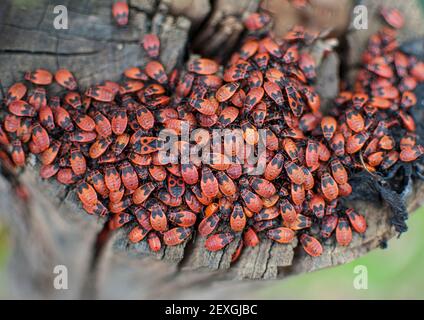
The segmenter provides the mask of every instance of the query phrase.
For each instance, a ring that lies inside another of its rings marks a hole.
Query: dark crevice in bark
[[[103,226],[101,230],[98,233],[93,244],[92,256],[91,259],[90,268],[91,270],[95,270],[98,264],[99,258],[101,255],[104,249],[111,237],[112,233],[109,227],[108,226],[108,221],[106,221]]]
[[[282,273],[284,278],[285,277],[297,274],[296,267],[301,264],[301,263],[305,258],[305,254],[303,249],[299,241],[296,247],[293,248],[293,257],[290,265],[289,266],[279,267],[278,270],[278,274]]]
[[[178,273],[188,264],[193,253],[195,249],[195,243],[196,238],[194,234],[187,242],[187,243],[184,249],[184,254],[181,260],[177,263],[176,268],[176,273]]]
[[[132,0],[128,2],[128,6],[130,10],[130,14],[131,16],[131,11],[134,11],[138,13],[142,13],[145,14],[149,21],[152,21],[155,14],[158,12],[159,0],[157,1],[155,1],[153,10],[151,12],[141,9],[137,6],[132,4]]]
[[[196,28],[191,28],[190,32],[189,33],[189,40],[195,40],[202,32],[207,26],[208,23],[210,19],[214,13],[216,9],[216,0],[209,0],[210,6],[210,10],[201,23],[200,22]],[[202,48],[197,43],[194,47],[190,45],[189,49],[193,51],[194,54],[199,53],[199,52]],[[188,41],[188,43],[195,43],[195,41]]]
[[[100,263],[102,259],[102,254],[106,246],[111,238],[112,232],[108,226],[108,221],[106,221],[101,230],[97,234],[92,244],[91,256],[89,257],[90,261],[86,274],[83,288],[80,295],[84,299],[96,299],[97,286],[99,271],[98,273],[98,268]]]
[[[71,186],[66,186],[65,191],[63,194],[63,196],[59,195],[57,196],[60,201],[64,201],[67,197],[69,194],[73,189]]]
[[[344,76],[348,74],[349,67],[348,64],[348,58],[349,54],[351,51],[349,47],[349,43],[347,39],[347,32],[343,32],[341,36],[338,37],[339,45],[337,46],[335,51],[338,56],[340,62],[339,67],[339,79],[347,81],[346,76]]]
[[[1,99],[0,99],[2,102],[4,98],[5,99],[6,96],[5,89],[2,83],[1,78],[0,81],[0,89]]]
[[[267,255],[267,261],[266,261],[264,270],[261,276],[261,279],[265,278],[265,275],[268,270],[268,265],[270,261],[272,254],[272,250],[275,244],[275,242],[271,242]]]

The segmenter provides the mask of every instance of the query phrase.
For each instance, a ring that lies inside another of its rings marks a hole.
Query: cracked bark
[[[127,240],[128,229],[124,228],[114,233],[92,265],[96,237],[103,227],[104,221],[83,212],[72,189],[59,184],[55,180],[43,181],[38,177],[38,165],[33,157],[29,165],[17,178],[30,189],[31,199],[28,206],[17,200],[10,182],[0,174],[0,216],[10,225],[13,250],[9,263],[11,296],[27,298],[238,298],[246,297],[252,287],[267,286],[267,281],[229,281],[245,279],[278,279],[348,262],[379,246],[381,241],[392,238],[395,234],[389,225],[390,213],[387,207],[362,201],[354,201],[353,206],[367,217],[369,227],[364,236],[355,235],[352,244],[346,248],[337,247],[332,240],[326,241],[324,255],[314,259],[306,255],[295,243],[281,246],[264,238],[256,248],[245,248],[239,260],[230,267],[230,259],[239,241],[235,241],[223,251],[212,253],[204,250],[204,238],[196,236],[188,243],[162,250],[155,254],[151,254],[145,241],[131,245]],[[52,27],[54,1],[42,0],[34,2],[0,1],[0,76],[2,85],[6,88],[15,81],[22,78],[23,71],[41,67],[53,70],[62,67],[70,68],[77,77],[82,88],[105,79],[118,80],[123,70],[129,66],[146,64],[146,58],[138,43],[144,33],[156,32],[161,40],[161,58],[168,71],[184,61],[188,36],[195,36],[194,47],[207,42],[206,53],[214,55],[223,44],[231,48],[242,34],[241,19],[250,11],[256,10],[258,1],[240,1],[236,7],[222,1],[130,0],[130,25],[125,28],[116,28],[110,16],[110,1],[60,1],[68,7],[69,30],[56,30]],[[325,105],[337,93],[339,57],[334,53],[323,58],[319,71],[318,83]],[[69,278],[69,290],[57,290],[53,289],[54,269],[56,265],[67,265]],[[422,205],[423,183],[416,183],[407,205],[410,212]],[[351,31],[355,46],[363,46],[370,31]],[[410,35],[416,35],[424,29],[422,19],[409,28]],[[190,29],[191,25],[202,30],[197,33]],[[234,35],[227,39],[228,29]],[[358,36],[354,32],[365,32]]]

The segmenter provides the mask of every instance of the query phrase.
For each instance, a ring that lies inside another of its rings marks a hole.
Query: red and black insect
[[[95,159],[99,158],[101,156],[107,151],[109,147],[112,143],[112,139],[109,137],[105,137],[107,138],[101,138],[95,141],[90,147],[89,152],[90,158]]]
[[[348,218],[351,225],[355,231],[359,233],[363,233],[366,231],[367,227],[365,217],[357,213],[351,208],[350,208],[346,210],[346,214]]]
[[[401,161],[408,162],[414,161],[422,155],[424,154],[424,147],[420,145],[418,145],[410,148],[406,148],[401,151],[399,155],[399,158]]]
[[[205,248],[210,251],[217,251],[222,249],[232,242],[234,240],[234,236],[230,233],[218,233],[220,234],[215,234],[208,237],[205,243]]]
[[[334,178],[337,183],[342,185],[348,182],[348,176],[347,172],[342,163],[338,159],[334,159],[330,164],[333,178]]]
[[[134,190],[138,188],[139,182],[137,174],[134,168],[129,161],[123,161],[119,166],[119,167],[121,174],[121,178],[122,182],[126,189],[130,190]]]
[[[352,240],[352,231],[350,227],[349,223],[347,219],[343,217],[339,218],[338,223],[336,230],[336,237],[338,244],[342,246],[346,246],[349,245]]]
[[[97,194],[93,187],[86,182],[85,181],[81,181],[77,186],[77,194],[82,203],[88,206],[92,206],[96,205],[97,201],[98,201]]]
[[[215,61],[208,59],[204,58],[200,58],[194,60],[188,64],[188,71],[199,74],[204,75],[208,75],[216,73],[218,70],[219,66]]]
[[[53,76],[48,70],[42,69],[37,69],[34,71],[25,73],[24,78],[34,84],[39,85],[50,85],[52,82]]]
[[[315,140],[309,139],[308,140],[306,148],[305,157],[305,158],[307,166],[311,168],[315,168],[318,166],[319,162],[319,142],[318,144]]]
[[[53,108],[53,111],[55,122],[57,125],[66,131],[73,131],[74,127],[74,125],[71,119],[69,112],[64,108],[60,106],[58,106]]]
[[[151,137],[145,136],[138,139],[132,144],[132,147],[133,151],[141,155],[144,155],[152,153],[158,151],[163,147],[163,141],[156,137]]]
[[[121,185],[121,179],[119,174],[118,171],[114,165],[109,164],[104,167],[104,176],[106,187],[111,191],[117,191],[120,189]]]
[[[329,215],[326,215],[323,219],[321,224],[321,228],[320,235],[324,238],[329,238],[332,234],[336,228],[338,224],[338,219],[337,215],[333,214]]]
[[[148,183],[142,185],[136,189],[132,195],[133,200],[134,204],[140,204],[147,200],[150,195],[155,189],[156,188],[154,184],[151,182],[146,182]]]
[[[150,232],[147,237],[147,239],[149,246],[150,250],[154,251],[152,252],[157,252],[161,250],[162,247],[160,239],[156,233],[154,232]]]
[[[95,123],[95,129],[98,134],[103,137],[110,137],[112,134],[112,128],[109,119],[100,112],[96,112],[93,119]]]
[[[247,220],[242,207],[240,203],[235,203],[234,206],[233,210],[230,217],[230,223],[231,229],[235,232],[239,232],[243,231]]]
[[[236,193],[238,188],[234,182],[225,172],[220,171],[216,173],[216,177],[218,181],[219,189],[223,195],[228,196],[232,196]]]
[[[133,243],[137,243],[141,241],[147,236],[148,232],[148,230],[147,230],[142,227],[138,225],[137,225],[129,232],[128,237],[129,241]]]
[[[72,148],[70,152],[70,161],[72,170],[77,176],[81,176],[86,173],[87,167],[86,160],[79,148]]]
[[[44,87],[37,87],[34,89],[29,91],[27,100],[30,105],[34,107],[37,111],[42,107],[47,105],[46,90]]]
[[[171,195],[172,196],[177,198],[182,197],[185,191],[185,184],[182,178],[181,177],[177,177],[171,174],[169,174],[167,179],[168,187],[168,191]]]
[[[117,229],[130,222],[134,219],[134,216],[128,213],[117,213],[119,214],[114,214],[110,220],[109,221],[109,228],[110,230],[114,230]]]
[[[167,214],[168,219],[173,223],[181,227],[190,227],[194,225],[197,219],[197,218],[196,214],[190,211],[185,210],[183,211],[172,211]]]
[[[145,107],[143,106],[138,106],[135,113],[138,124],[145,130],[147,130],[152,129],[155,123],[155,119],[153,113]]]
[[[24,143],[29,143],[27,142],[33,143],[33,145],[35,145],[33,141],[30,142],[30,140],[32,136],[32,122],[31,118],[20,117],[19,120],[19,124],[17,129],[16,132],[17,137]],[[41,151],[39,147],[39,151]]]
[[[213,214],[209,216],[204,218],[200,223],[198,227],[199,234],[202,236],[207,236],[211,234],[217,228],[220,221],[220,217],[216,214]]]
[[[150,223],[153,229],[157,231],[163,232],[167,230],[168,228],[168,223],[167,218],[163,209],[160,205],[156,203],[150,209]]]
[[[244,20],[244,24],[247,29],[253,31],[261,29],[271,21],[271,19],[267,14],[263,13],[252,13]]]
[[[250,227],[246,229],[246,230],[243,234],[243,244],[249,247],[254,247],[259,244],[260,240],[257,234],[253,228],[251,227]]]
[[[351,136],[347,138],[345,149],[346,147],[346,151],[348,154],[352,154],[357,152],[362,149],[362,148],[366,142],[369,138],[369,133],[366,131],[364,131]]]
[[[156,61],[150,61],[146,66],[145,70],[147,75],[152,79],[157,81],[157,82],[161,84],[165,84],[168,80],[168,78],[165,72],[165,70],[163,66],[160,62]]]
[[[339,132],[340,133],[335,133],[333,137],[330,142],[330,147],[334,153],[337,157],[341,157],[345,155],[345,142],[346,144],[345,138],[343,134]]]
[[[247,208],[251,211],[255,213],[259,213],[262,210],[263,206],[263,202],[261,198],[257,195],[248,189],[247,188],[243,188],[240,192],[240,196],[244,203]]]
[[[39,123],[35,123],[32,127],[32,140],[39,150],[41,152],[47,149],[50,145],[50,137],[47,132]]]
[[[186,240],[191,234],[193,229],[189,228],[181,227],[177,227],[169,230],[163,233],[163,239],[164,243],[168,246],[174,246],[180,244]]]
[[[13,140],[12,142],[12,146],[11,157],[15,165],[19,167],[25,165],[26,157],[23,149],[22,144],[20,140]]]
[[[146,51],[151,58],[156,58],[159,56],[160,44],[159,38],[154,34],[146,34],[143,38],[142,42],[144,50]]]
[[[200,182],[200,186],[203,194],[208,198],[213,198],[218,195],[219,190],[219,186],[218,181],[211,170],[209,168],[205,166],[202,170]]]
[[[124,26],[128,24],[129,13],[129,9],[128,5],[126,1],[118,1],[113,4],[112,9],[112,14],[116,22],[119,26]]]
[[[309,255],[313,257],[317,257],[321,255],[323,251],[323,249],[321,243],[315,238],[311,236],[306,234],[302,234],[300,237],[300,241],[304,249]]]
[[[264,85],[264,89],[266,93],[277,105],[282,106],[284,102],[284,98],[281,90],[278,84],[275,83],[270,81],[265,81]]]
[[[298,185],[304,184],[305,180],[305,176],[303,171],[301,167],[295,163],[291,161],[287,161],[286,163],[285,161],[284,167],[289,178],[292,182]]]
[[[279,210],[283,220],[283,222],[287,223],[289,225],[295,221],[297,217],[297,213],[293,205],[286,199],[282,199],[280,203]]]
[[[57,173],[56,175],[57,181],[63,184],[67,185],[71,185],[81,180],[81,177],[74,174],[74,173],[71,168],[60,168]],[[82,200],[80,201],[84,203]]]
[[[250,178],[250,185],[255,192],[259,195],[265,198],[268,198],[274,195],[277,191],[274,185],[270,182],[268,180],[255,177]]]
[[[48,130],[50,131],[54,130],[55,126],[53,112],[51,108],[49,106],[45,105],[46,106],[41,106],[39,110],[39,118],[40,124]]]
[[[325,202],[324,198],[320,195],[317,194],[313,196],[309,203],[310,210],[311,210],[314,215],[318,218],[323,218],[325,213]]]
[[[264,89],[261,88],[263,87],[254,87],[249,90],[246,96],[244,103],[244,113],[246,114],[250,113],[253,108],[261,101],[264,95]]]
[[[36,110],[33,106],[26,102],[21,100],[11,102],[8,106],[8,108],[9,112],[17,116],[24,117],[34,117],[36,112]]]
[[[268,230],[266,234],[268,238],[269,238],[276,242],[285,244],[289,243],[293,241],[295,237],[295,232],[292,230],[288,228],[282,227],[278,228],[274,229]]]
[[[77,84],[76,80],[74,76],[69,70],[65,69],[60,69],[58,70],[57,70],[54,77],[56,82],[63,87],[67,89],[72,91],[77,89]]]
[[[18,82],[14,84],[8,89],[5,102],[7,106],[8,105],[12,103],[12,102],[21,100],[25,95],[27,91],[27,87],[22,83],[20,82]]]
[[[321,122],[321,127],[323,135],[325,139],[330,140],[333,136],[336,131],[337,127],[337,122],[335,118],[334,117],[326,116],[328,117],[324,117]]]
[[[321,190],[325,198],[329,201],[335,200],[338,196],[339,192],[339,188],[336,182],[332,176],[327,172],[326,172],[322,174],[321,179]]]

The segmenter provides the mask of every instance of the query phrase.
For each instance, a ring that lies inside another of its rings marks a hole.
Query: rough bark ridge
[[[307,272],[348,262],[379,246],[380,242],[392,238],[395,233],[389,225],[390,211],[378,204],[355,201],[352,206],[366,215],[369,227],[364,236],[356,235],[348,248],[336,247],[331,240],[324,244],[326,252],[319,258],[311,258],[293,244],[280,246],[264,238],[258,247],[245,249],[239,261],[230,267],[230,258],[237,245],[237,240],[222,252],[210,253],[203,249],[204,239],[198,237],[185,246],[164,249],[154,256],[150,253],[145,242],[134,245],[127,242],[125,228],[116,232],[98,256],[95,250],[95,241],[105,222],[83,212],[73,191],[53,181],[42,181],[38,176],[38,166],[34,157],[18,179],[31,190],[31,201],[26,205],[16,199],[10,180],[0,174],[0,216],[10,225],[13,248],[10,264],[10,283],[13,296],[30,298],[242,298],[247,288],[264,286],[267,282],[227,281],[237,279],[274,279]],[[217,31],[218,41],[209,45],[212,54],[227,38],[225,17],[233,17],[240,26],[244,10],[254,11],[259,4],[255,1],[244,1],[231,5],[224,1],[207,2],[202,0],[182,1],[130,0],[130,25],[124,29],[117,28],[112,21],[110,11],[111,1],[55,1],[42,0],[38,1],[1,1],[0,6],[0,72],[2,85],[6,88],[16,80],[21,78],[24,71],[40,67],[53,70],[64,66],[74,72],[82,87],[107,79],[118,80],[122,71],[129,66],[146,64],[145,56],[139,45],[139,38],[153,30],[161,39],[161,59],[169,70],[183,62],[189,33],[194,35],[199,43],[207,43]],[[323,60],[319,70],[321,93],[328,99],[333,98],[338,86],[338,56],[332,53]],[[53,9],[56,4],[64,4],[68,8],[69,30],[55,30]],[[68,268],[69,290],[55,290],[53,286],[55,265],[64,265]],[[407,208],[412,211],[423,203],[424,184],[416,183]],[[350,33],[364,32],[355,42],[355,46],[363,45],[370,32],[365,30]],[[409,29],[410,35],[415,35],[424,28],[420,19],[420,28]],[[204,27],[198,32],[189,29],[192,24]],[[191,4],[187,7],[182,6],[182,2]],[[182,13],[187,17],[172,15]],[[238,36],[243,30],[237,28]]]

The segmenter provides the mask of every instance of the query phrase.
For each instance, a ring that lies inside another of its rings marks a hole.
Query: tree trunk
[[[230,266],[231,256],[237,246],[236,240],[221,252],[211,253],[204,249],[204,238],[197,237],[184,245],[162,249],[158,254],[151,254],[145,241],[133,245],[127,241],[128,230],[124,228],[114,233],[100,252],[96,244],[106,220],[85,214],[72,188],[61,185],[54,180],[44,181],[38,176],[39,165],[33,156],[24,170],[14,177],[0,171],[0,215],[10,226],[13,249],[9,264],[11,296],[19,298],[142,298],[244,298],[254,288],[267,285],[266,281],[230,281],[245,279],[278,279],[349,262],[375,248],[396,234],[390,224],[391,210],[379,200],[379,193],[374,191],[374,203],[354,199],[351,205],[366,216],[369,227],[364,235],[355,234],[352,243],[347,247],[336,246],[332,239],[324,243],[324,254],[318,258],[310,258],[294,243],[282,246],[265,238],[255,248],[245,248],[238,262]],[[189,37],[193,37],[194,48],[204,46],[204,53],[211,55],[228,54],[217,50],[234,46],[242,33],[242,19],[248,11],[256,11],[259,2],[244,0],[230,6],[227,1],[214,1],[130,0],[130,24],[124,28],[118,28],[111,19],[111,1],[67,1],[69,30],[56,30],[53,26],[55,1],[40,0],[36,1],[0,1],[0,71],[2,87],[7,88],[14,82],[22,78],[24,72],[39,67],[54,70],[63,67],[72,70],[82,88],[106,79],[119,80],[122,71],[131,66],[144,65],[147,60],[138,42],[143,35],[150,32],[157,33],[161,41],[161,59],[168,71],[183,64]],[[334,53],[323,58],[319,71],[318,87],[326,102],[335,97],[338,87],[339,57]],[[68,290],[54,289],[54,267],[63,264],[68,270]],[[416,182],[408,201],[408,211],[412,212],[422,204],[424,183]],[[26,203],[18,199],[14,187],[18,181],[29,188],[30,200]],[[370,31],[352,31],[348,36],[355,38],[355,46],[363,46]],[[421,19],[416,25],[407,25],[412,36],[424,31],[423,23]],[[376,19],[369,18],[370,25]],[[354,34],[358,32],[365,32],[360,36]]]

